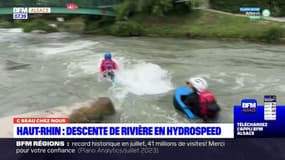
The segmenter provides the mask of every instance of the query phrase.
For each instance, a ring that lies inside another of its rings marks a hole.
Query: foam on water
[[[67,67],[67,72],[69,77],[73,77],[82,76],[83,74],[92,75],[97,74],[99,73],[99,69],[100,63],[102,59],[102,55],[98,54],[92,54],[94,55],[90,55],[82,57],[75,59],[72,61],[68,63],[65,63],[65,64]],[[99,78],[98,80],[100,81]]]
[[[22,33],[22,29],[20,28],[15,28],[13,29],[0,29],[0,36],[1,34],[0,42],[3,43],[7,42],[10,43],[18,43],[19,39],[22,39],[20,38],[24,37],[28,35]]]
[[[279,89],[281,92],[285,92],[285,85],[281,85],[280,84]]]
[[[111,83],[108,84],[99,74],[99,68],[102,58],[102,53],[99,53],[81,57],[75,59],[71,62],[66,64],[67,68],[67,74],[71,79],[89,76],[94,78],[94,83],[101,84],[106,86],[106,90],[95,94],[96,97],[104,96],[108,95],[116,105],[116,109],[120,114],[120,122],[128,122],[129,116],[125,114],[125,104],[131,105],[135,101],[129,101],[128,97],[130,93],[136,96],[147,95],[162,94],[167,92],[173,89],[173,86],[171,82],[171,78],[167,70],[162,69],[159,65],[151,63],[147,63],[142,60],[134,60],[123,57],[119,53],[113,52],[113,56],[115,61],[119,64],[119,71],[116,77],[116,85],[112,87]],[[151,118],[152,120],[156,118],[161,119],[156,116]],[[168,121],[173,122],[174,120],[170,118]],[[97,79],[93,77],[97,75]],[[149,106],[147,105],[144,107],[148,108]]]
[[[126,91],[133,94],[138,95],[147,95],[162,94],[167,92],[173,89],[173,85],[172,84],[170,75],[167,70],[162,69],[159,65],[148,63],[141,61],[136,61],[130,60],[114,55],[119,66],[119,72],[117,73],[116,80],[117,86],[116,84],[117,91],[119,90],[123,92],[125,96]],[[77,75],[78,76],[82,74],[87,74],[91,75],[98,74],[100,62],[103,59],[99,58],[103,55],[97,55],[92,57],[83,58],[80,62],[73,62],[69,64],[67,68],[68,68],[69,76],[73,77]],[[100,80],[98,77],[98,83]]]
[[[0,29],[1,32],[12,33],[22,33],[23,32],[21,28],[12,28],[10,29]]]
[[[210,74],[200,74],[192,76],[195,77],[200,77],[204,78],[209,79],[212,77]]]
[[[117,76],[117,80],[120,85],[124,86],[124,87],[127,91],[137,95],[147,95],[160,94],[165,93],[173,89],[173,87],[169,73],[158,65],[150,63],[139,63],[141,64],[136,64],[125,69],[120,71]]]
[[[237,77],[235,78],[236,86],[231,89],[236,90],[241,88],[245,86],[245,83],[244,85],[245,78],[243,77]]]
[[[71,42],[67,44],[61,45],[59,45],[55,43],[50,43],[51,46],[47,47],[42,47],[40,50],[40,52],[46,55],[50,55],[65,54],[70,54],[71,52],[80,51],[88,49],[92,46],[96,45],[100,42],[95,42],[84,40],[76,40],[78,41]]]

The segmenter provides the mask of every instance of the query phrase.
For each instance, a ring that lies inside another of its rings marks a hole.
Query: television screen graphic
[[[62,0],[0,0],[0,125],[0,153],[3,160],[40,160],[139,159],[210,159],[266,159],[279,160],[285,158],[282,147],[285,142],[285,97],[284,71],[285,49],[285,2],[281,0],[260,1],[256,0],[82,0],[69,1]]]

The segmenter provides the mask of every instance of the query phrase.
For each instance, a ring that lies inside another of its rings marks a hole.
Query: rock
[[[103,121],[104,119],[104,117],[114,114],[115,112],[114,106],[112,102],[109,98],[105,97],[101,97],[94,101],[90,102],[82,105],[79,109],[74,110],[72,114],[71,114],[69,118],[71,123],[99,123]]]
[[[56,28],[57,28],[57,25],[55,24],[49,24],[49,26]]]
[[[63,17],[57,17],[57,21],[60,22],[64,22],[65,21]]]

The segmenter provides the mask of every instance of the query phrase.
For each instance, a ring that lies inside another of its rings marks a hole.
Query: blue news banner
[[[262,137],[266,138],[277,137],[285,137],[285,106],[275,104],[276,102],[275,97],[266,96],[265,99],[264,105],[259,105],[255,99],[245,99],[241,101],[241,105],[234,106],[234,128],[235,138],[244,137]]]

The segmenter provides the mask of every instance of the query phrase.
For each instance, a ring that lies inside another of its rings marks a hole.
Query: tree
[[[183,1],[179,3],[176,3],[176,0],[123,0],[123,2],[117,6],[115,10],[116,10],[118,15],[118,19],[121,19],[127,16],[129,16],[137,13],[141,13],[152,14],[158,16],[163,16],[168,13],[177,9],[180,10],[181,10],[182,7],[180,6],[184,6],[184,7],[183,11],[183,12],[187,12],[191,10],[191,1]]]

